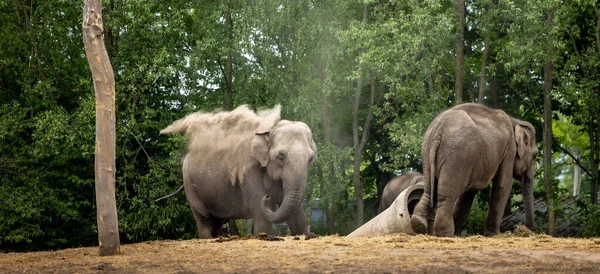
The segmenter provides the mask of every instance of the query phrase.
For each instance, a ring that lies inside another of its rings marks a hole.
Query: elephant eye
[[[288,152],[286,149],[281,149],[278,154],[277,157],[278,161],[282,164],[286,157]]]

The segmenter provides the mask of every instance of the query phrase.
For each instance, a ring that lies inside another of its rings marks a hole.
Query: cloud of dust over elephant
[[[161,134],[178,133],[184,133],[189,137],[188,146],[189,151],[200,144],[208,144],[228,146],[234,145],[249,134],[268,130],[280,120],[281,105],[277,105],[271,109],[262,110],[257,113],[252,110],[246,105],[241,105],[232,111],[228,112],[221,111],[208,113],[202,112],[198,112],[190,114],[185,117],[174,122],[164,129],[160,131]]]

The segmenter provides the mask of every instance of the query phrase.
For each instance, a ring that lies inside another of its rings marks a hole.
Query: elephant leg
[[[212,219],[206,212],[204,206],[197,202],[192,204],[190,201],[190,205],[198,230],[199,238],[204,239],[208,239],[214,237],[213,234],[214,223]]]
[[[297,235],[308,234],[307,218],[306,217],[304,209],[300,206],[299,206],[295,213],[287,220],[287,223],[289,227],[290,231],[293,236]]]
[[[453,215],[456,202],[459,197],[458,193],[459,194],[463,194],[457,192],[454,186],[448,186],[442,185],[443,180],[440,180],[440,186],[438,186],[438,199],[436,212],[435,219],[433,227],[433,235],[438,236],[446,237],[450,237],[454,235],[454,222]]]
[[[454,235],[459,235],[461,228],[468,216],[473,203],[473,201],[478,191],[468,191],[460,197],[456,204],[454,211],[454,224],[455,228]]]
[[[211,217],[212,226],[211,234],[213,238],[219,237],[222,231],[223,224],[227,223],[228,221],[227,219]]]
[[[506,205],[512,186],[512,164],[511,167],[502,168],[494,180],[492,184],[491,194],[489,203],[488,214],[486,221],[486,223],[484,235],[488,236],[498,234],[500,233],[500,226]]]
[[[272,232],[272,223],[268,222],[268,220],[262,216],[258,216],[254,218],[254,222],[253,229],[255,235],[257,235],[260,233],[264,233],[270,235]]]
[[[260,233],[265,233],[269,235],[272,233],[272,223],[269,222],[264,215],[263,211],[262,210],[258,204],[253,207],[250,210],[253,217],[253,233],[254,235],[258,235]]]
[[[430,208],[431,201],[431,197],[433,190],[427,182],[426,184],[424,193],[415,207],[412,215],[410,221],[414,232],[418,234],[424,234],[428,233],[428,220]],[[434,179],[437,181],[437,178]]]

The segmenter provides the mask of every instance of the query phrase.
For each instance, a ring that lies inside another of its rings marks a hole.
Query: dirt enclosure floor
[[[0,254],[0,273],[400,273],[529,273],[533,272],[552,273],[600,273],[600,238],[590,239],[576,239],[554,238],[543,235],[520,237],[505,234],[493,237],[475,236],[471,237],[441,238],[422,235],[412,236],[399,234],[369,238],[348,238],[336,236],[328,236],[307,240],[303,237],[284,237],[277,241],[267,241],[263,239],[227,238],[209,240],[159,241],[122,245],[118,256],[98,257],[98,247],[79,248],[47,252],[15,253]]]

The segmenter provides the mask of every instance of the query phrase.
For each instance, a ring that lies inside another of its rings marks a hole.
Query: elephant
[[[451,237],[460,233],[460,228],[467,218],[476,193],[486,187],[492,180],[492,185],[484,233],[487,236],[498,234],[505,206],[510,195],[513,177],[520,182],[523,192],[523,202],[526,215],[526,227],[534,228],[533,186],[534,171],[538,153],[536,142],[536,132],[531,123],[510,117],[502,110],[493,109],[477,103],[466,103],[457,105],[442,112],[431,122],[426,131],[421,147],[425,185],[424,193],[415,209],[411,220],[411,224],[416,233],[431,233],[437,236]]]
[[[418,183],[424,184],[424,178],[422,174],[418,172],[414,171],[410,171],[394,178],[389,182],[386,185],[383,190],[379,210],[381,212],[388,208],[394,201],[400,193],[409,187]]]
[[[281,106],[277,105],[272,109],[256,113],[244,105],[230,112],[193,113],[175,122],[160,132],[161,134],[174,133],[186,133],[188,140],[188,149],[182,163],[183,187],[195,220],[200,238],[217,238],[220,227],[230,219],[254,219],[253,232],[270,234],[274,223],[287,222],[292,235],[308,234],[307,219],[302,204],[307,184],[309,167],[317,158],[317,150],[310,127],[303,122],[280,119]],[[175,193],[162,197],[167,198]]]

